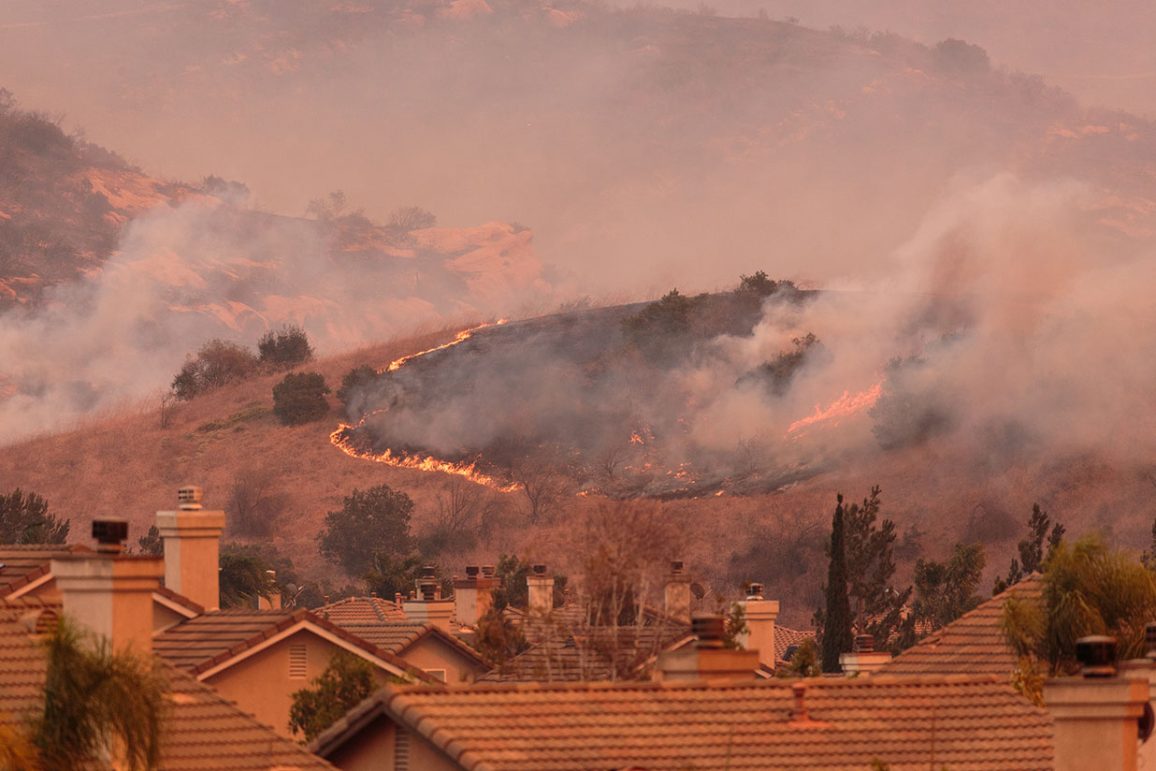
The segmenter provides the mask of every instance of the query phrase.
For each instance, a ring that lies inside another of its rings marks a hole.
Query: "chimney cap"
[[[692,633],[697,639],[696,647],[722,647],[725,633],[725,621],[721,615],[694,615],[692,619]]]
[[[484,577],[491,578],[495,576],[496,570],[495,566],[491,565],[482,565],[481,568],[482,574]]]
[[[852,652],[859,653],[863,653],[874,652],[874,637],[870,634],[859,634],[854,637],[852,643]]]
[[[475,565],[467,565],[465,569],[466,576],[472,579],[477,577],[480,571],[479,566]]]
[[[436,577],[436,566],[429,564],[421,566],[421,578],[426,579],[432,579]]]
[[[1145,625],[1146,654],[1148,658],[1156,658],[1156,622]]]
[[[119,553],[128,537],[128,523],[125,519],[113,518],[95,518],[92,522],[91,528],[92,536],[97,542],[99,552],[106,552]]]
[[[1085,678],[1102,678],[1115,676],[1116,670],[1117,641],[1113,637],[1102,635],[1093,635],[1080,638],[1076,641],[1076,658],[1082,666],[1082,673]]]
[[[765,589],[763,583],[753,582],[748,585],[747,594],[747,599],[759,600],[763,599]]]
[[[202,509],[203,491],[201,487],[193,485],[188,485],[178,488],[178,508],[181,510],[198,510]]]
[[[671,573],[675,575],[679,575],[683,572],[684,568],[684,562],[681,560],[672,560],[670,564],[671,566]]]
[[[546,574],[547,570],[547,565],[543,563],[536,563],[532,565],[532,571],[534,575],[542,576]]]

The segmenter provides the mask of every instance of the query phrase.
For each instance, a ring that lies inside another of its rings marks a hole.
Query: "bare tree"
[[[264,468],[250,468],[238,471],[234,477],[227,506],[230,528],[237,535],[260,537],[272,532],[288,505],[289,496],[278,487],[278,478],[271,470]]]
[[[179,400],[173,391],[167,390],[161,394],[159,402],[159,428],[164,429],[169,428]]]

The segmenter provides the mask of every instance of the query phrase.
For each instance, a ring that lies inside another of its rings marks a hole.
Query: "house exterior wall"
[[[284,736],[295,739],[288,726],[292,697],[295,692],[311,686],[313,680],[322,674],[335,654],[344,649],[304,629],[214,675],[204,681],[226,698],[236,702],[239,707]],[[305,645],[304,677],[290,677],[291,650],[298,645]],[[375,673],[379,687],[389,682],[389,674],[377,669]]]
[[[400,653],[400,657],[413,666],[426,671],[435,670],[445,670],[447,684],[456,684],[475,681],[477,675],[487,670],[475,661],[460,654],[443,641],[431,635],[428,635]]]
[[[186,620],[186,617],[167,607],[157,602],[153,602],[153,629],[154,633],[158,633]]]
[[[397,767],[397,729],[391,719],[380,715],[326,759],[336,767],[345,771],[394,771]],[[461,767],[450,760],[442,753],[417,734],[408,732],[408,763],[406,767],[412,771],[460,771]]]

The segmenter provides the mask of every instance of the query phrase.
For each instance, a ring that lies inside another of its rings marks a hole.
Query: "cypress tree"
[[[840,672],[839,654],[850,651],[853,640],[852,631],[852,620],[847,583],[846,553],[844,539],[844,517],[843,496],[838,493],[836,510],[833,517],[823,630],[822,635],[822,671],[827,672]]]

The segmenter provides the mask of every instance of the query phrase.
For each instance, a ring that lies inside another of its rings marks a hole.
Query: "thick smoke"
[[[370,343],[430,322],[445,322],[519,306],[529,296],[547,297],[527,231],[499,223],[464,229],[436,228],[397,234],[362,223],[354,243],[340,224],[275,217],[203,196],[173,208],[162,205],[129,224],[118,250],[93,279],[52,289],[42,308],[11,311],[0,318],[0,420],[6,442],[34,432],[60,429],[78,417],[120,406],[167,388],[186,356],[211,338],[222,338],[253,347],[261,333],[289,322],[303,326],[321,355]]]
[[[517,476],[527,457],[545,456],[590,487],[624,493],[767,489],[840,463],[922,443],[952,449],[979,473],[1011,461],[1057,461],[1086,453],[1124,465],[1142,462],[1156,450],[1150,383],[1156,371],[1149,353],[1156,344],[1156,312],[1149,295],[1156,269],[1146,253],[1113,249],[1087,215],[1097,199],[1077,183],[1035,184],[1005,174],[958,188],[938,204],[895,257],[896,272],[880,283],[859,283],[790,300],[774,293],[750,333],[711,336],[672,366],[651,366],[623,333],[623,321],[640,307],[550,318],[481,333],[472,341],[382,378],[367,394],[368,436],[375,450],[425,451],[455,460],[482,459]],[[810,332],[818,339],[776,389],[753,372],[791,350]],[[850,395],[871,394],[855,412],[799,427],[797,421]],[[623,465],[617,479],[606,463]]]

